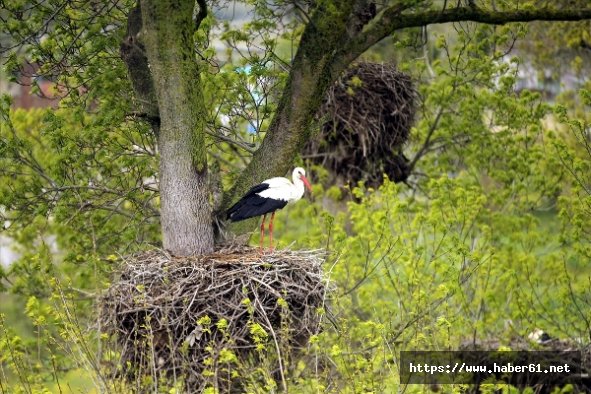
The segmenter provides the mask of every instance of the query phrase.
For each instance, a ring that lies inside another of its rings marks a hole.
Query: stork
[[[276,177],[268,179],[253,187],[235,204],[227,210],[227,219],[235,222],[258,216],[263,216],[261,227],[260,249],[262,252],[265,228],[265,222],[267,214],[272,213],[269,224],[270,246],[271,252],[273,249],[273,222],[276,211],[283,208],[289,203],[295,202],[302,198],[305,191],[304,186],[311,192],[311,187],[309,182],[305,176],[305,170],[300,167],[296,167],[293,171],[292,176],[293,184],[289,179],[281,177]]]

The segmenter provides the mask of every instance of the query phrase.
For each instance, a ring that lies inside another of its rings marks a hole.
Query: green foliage
[[[386,181],[377,191],[358,186],[350,190],[314,184],[313,199],[288,207],[277,215],[275,232],[279,247],[326,248],[332,253],[326,264],[328,279],[337,289],[326,312],[325,331],[311,339],[301,361],[286,359],[284,381],[271,373],[278,352],[291,344],[275,344],[270,333],[254,322],[247,327],[264,361],[257,367],[238,359],[229,349],[212,349],[207,373],[243,377],[249,392],[277,392],[285,383],[291,392],[391,392],[398,390],[398,359],[401,349],[453,350],[465,341],[495,339],[502,347],[538,328],[560,338],[588,340],[590,299],[588,263],[591,259],[591,153],[589,142],[591,91],[562,95],[554,106],[536,92],[514,91],[520,59],[503,60],[504,51],[525,34],[524,26],[485,27],[462,23],[455,33],[436,31],[424,53],[401,45],[417,44],[418,30],[396,34],[399,68],[413,73],[420,82],[421,109],[407,153],[421,152],[410,187]],[[123,65],[116,58],[126,16],[117,8],[108,20],[102,13],[85,31],[81,25],[95,3],[68,3],[65,12],[72,22],[7,58],[9,72],[20,66],[22,58],[43,59],[45,67],[66,67],[56,78],[70,93],[57,110],[13,110],[6,95],[0,100],[0,220],[22,256],[8,268],[0,267],[0,390],[11,392],[57,392],[79,378],[81,391],[125,392],[132,389],[104,378],[102,364],[117,363],[117,349],[102,349],[96,330],[85,330],[94,323],[93,298],[105,285],[120,255],[159,244],[156,142],[147,125],[135,120]],[[203,77],[212,160],[224,176],[221,189],[229,187],[268,129],[286,79],[285,63],[289,63],[303,28],[296,17],[283,27],[277,20],[283,9],[255,1],[256,18],[241,29],[208,16],[194,36],[203,47],[221,25],[221,38],[230,44],[227,64],[215,65],[212,47],[199,52],[208,72]],[[43,3],[44,13],[25,11],[26,2],[11,2],[10,15],[29,12],[30,18],[8,18],[6,30],[16,37],[41,29],[55,2]],[[195,324],[203,330],[224,330],[227,323],[204,316]],[[562,38],[572,44],[589,36],[577,27]],[[166,392],[181,392],[183,382],[171,381]],[[386,59],[393,58],[381,49],[365,56]],[[244,51],[242,44],[251,49],[263,41],[264,52]],[[258,133],[247,135],[246,124],[252,124]],[[218,136],[238,137],[231,144]],[[350,80],[352,94],[360,81]],[[282,297],[276,307],[289,308]],[[463,387],[446,387],[445,391],[462,391]],[[154,380],[146,379],[143,387],[152,387]],[[84,30],[84,40],[75,38]]]
[[[336,386],[338,392],[396,391],[399,351],[420,349],[439,350],[456,349],[465,342],[493,340],[503,347],[539,328],[554,336],[588,343],[590,296],[588,284],[589,276],[590,174],[589,125],[584,111],[577,107],[549,106],[536,92],[515,93],[516,68],[499,61],[498,53],[491,49],[506,41],[510,30],[504,29],[496,35],[482,34],[491,28],[477,27],[475,32],[461,34],[453,46],[444,37],[439,44],[450,57],[433,61],[429,84],[420,85],[425,110],[416,125],[414,146],[422,147],[426,140],[438,141],[419,162],[424,176],[417,181],[418,192],[410,193],[406,187],[387,182],[378,190],[354,189],[350,192],[360,201],[348,203],[347,213],[328,214],[320,204],[297,204],[289,217],[309,217],[310,223],[279,222],[277,234],[284,246],[293,242],[302,247],[320,247],[329,245],[334,254],[328,265],[331,279],[339,290],[333,299],[332,312],[339,317],[336,329],[325,332],[310,345],[317,358],[329,358],[331,367],[299,382],[307,389],[328,391],[327,381]],[[588,91],[581,91],[580,103],[587,108],[590,104]],[[415,62],[400,66],[417,69]]]
[[[84,278],[106,268],[112,263],[113,257],[101,258],[131,251],[146,243],[156,242],[158,233],[157,210],[157,195],[154,188],[155,166],[153,146],[145,135],[145,131],[125,122],[105,128],[104,122],[114,121],[100,116],[84,115],[69,109],[59,110],[8,111],[2,113],[2,146],[4,154],[0,158],[0,205],[5,208],[1,214],[8,226],[8,233],[21,247],[24,255],[11,269],[15,274],[29,272],[19,278],[28,282],[32,291],[42,291],[44,287],[33,282],[36,276],[30,270],[39,271],[40,266],[31,265],[27,250],[33,250],[40,245],[46,245],[45,249],[59,247],[65,264],[61,267],[71,275],[78,277],[82,287],[89,283]],[[12,287],[19,293],[23,286]]]

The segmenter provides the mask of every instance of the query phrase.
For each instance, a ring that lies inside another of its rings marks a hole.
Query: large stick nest
[[[310,158],[311,162],[329,169],[336,177],[354,183],[364,181],[369,186],[376,187],[382,184],[384,172],[391,179],[398,182],[406,180],[410,172],[408,161],[402,153],[403,146],[408,139],[415,113],[415,103],[416,93],[410,76],[401,72],[394,65],[362,62],[350,67],[327,92],[318,115],[321,122],[321,132],[304,148],[304,156]]]
[[[256,249],[244,248],[239,250],[226,252],[220,251],[208,256],[174,257],[163,251],[151,251],[135,255],[125,260],[118,277],[101,299],[101,320],[103,332],[115,341],[120,356],[118,373],[142,390],[140,382],[148,375],[152,381],[175,378],[183,382],[187,392],[199,392],[208,385],[236,389],[236,382],[226,375],[225,381],[221,381],[222,351],[227,362],[226,367],[258,363],[265,352],[275,357],[275,377],[281,376],[288,357],[306,344],[311,335],[318,334],[320,327],[319,309],[324,306],[326,287],[322,270],[323,254],[317,251],[294,251],[284,250],[262,255]],[[228,351],[238,358],[229,362]]]

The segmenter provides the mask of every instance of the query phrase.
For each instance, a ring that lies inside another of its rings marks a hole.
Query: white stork
[[[260,246],[261,252],[263,245],[266,214],[272,213],[269,225],[270,243],[270,249],[273,250],[273,222],[276,210],[283,208],[289,203],[295,202],[302,198],[305,192],[304,185],[311,193],[311,188],[310,184],[305,176],[305,169],[296,166],[292,174],[293,184],[289,179],[281,177],[276,177],[268,179],[253,187],[235,204],[227,210],[227,219],[235,222],[262,215]]]

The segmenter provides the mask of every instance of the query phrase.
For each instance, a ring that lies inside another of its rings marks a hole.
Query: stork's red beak
[[[310,184],[306,177],[303,175],[300,176],[300,177],[307,189],[312,193],[311,185]]]

